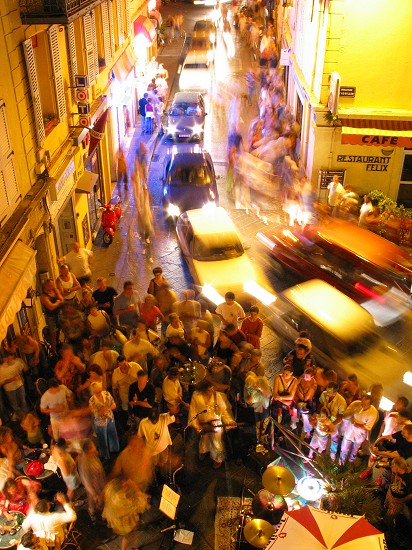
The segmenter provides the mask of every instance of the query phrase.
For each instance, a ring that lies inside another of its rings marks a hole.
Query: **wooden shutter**
[[[126,31],[126,35],[127,37],[131,37],[132,29],[131,25],[130,10],[130,0],[125,0],[125,11]]]
[[[122,0],[116,0],[117,12],[118,34],[118,43],[120,47],[123,44],[124,40],[124,16],[123,11],[124,13]]]
[[[17,180],[14,162],[14,153],[12,149],[9,133],[7,125],[5,104],[0,99],[0,224],[13,213],[15,204],[20,197],[20,193]]]
[[[31,39],[29,39],[23,42],[23,48],[25,57],[28,76],[31,92],[33,105],[34,115],[38,145],[42,146],[46,138],[43,119],[43,115],[40,94],[40,90],[38,84],[36,62]]]
[[[90,13],[86,13],[83,17],[84,38],[85,44],[85,50],[87,71],[89,78],[89,83],[92,84],[96,81],[96,72],[98,75],[98,67],[96,71],[95,59],[97,52],[94,51],[94,45],[95,41],[92,36],[95,35],[95,29],[92,25],[94,21],[92,23],[92,17]]]
[[[114,55],[116,50],[115,41],[114,18],[113,11],[113,2],[112,0],[108,0],[108,13],[110,32],[110,43],[111,47],[112,57],[112,59]]]
[[[63,120],[67,117],[66,101],[65,94],[65,89],[62,68],[60,56],[58,34],[58,25],[53,25],[48,29],[48,33],[50,49],[52,66],[57,109],[57,113],[59,122]]]
[[[111,7],[108,1],[106,0],[101,5],[102,28],[103,32],[103,42],[105,62],[106,66],[110,65],[112,61],[112,53],[110,33],[109,10]]]
[[[71,89],[73,98],[75,97],[75,92],[74,88],[75,84],[75,77],[78,73],[77,59],[76,44],[74,23],[73,21],[66,26],[67,36],[68,52],[70,72],[70,79],[72,90]]]
[[[94,62],[93,62],[95,70],[95,80],[97,80],[99,73],[98,49],[96,30],[95,10],[90,11],[90,16],[92,31],[93,52],[94,56]]]

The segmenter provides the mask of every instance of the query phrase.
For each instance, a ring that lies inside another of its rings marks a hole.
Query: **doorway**
[[[58,248],[60,256],[63,256],[72,250],[72,245],[77,239],[76,227],[72,197],[68,202],[59,217],[58,222],[57,249]]]

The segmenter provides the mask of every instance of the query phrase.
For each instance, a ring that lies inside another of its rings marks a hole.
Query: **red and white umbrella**
[[[369,523],[363,516],[351,516],[324,511],[308,506],[297,510],[285,512],[279,528],[272,539],[266,547],[266,550],[290,550],[294,548],[301,550],[386,550],[387,548],[383,534]]]

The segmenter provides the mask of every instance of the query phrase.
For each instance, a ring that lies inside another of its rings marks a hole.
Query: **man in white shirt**
[[[25,368],[25,364],[21,359],[16,357],[15,354],[10,351],[5,351],[5,356],[4,360],[0,365],[0,385],[3,389],[7,397],[13,412],[11,420],[16,421],[18,416],[21,416],[23,412],[28,412],[28,406],[26,402],[26,398],[22,373]]]
[[[72,273],[73,273],[81,285],[90,281],[92,276],[90,265],[93,256],[93,252],[85,248],[81,248],[79,242],[74,242],[72,246],[72,251],[57,260],[68,264]]]
[[[347,405],[343,396],[338,393],[339,385],[336,383],[330,382],[320,396],[319,401],[320,406],[326,408],[328,412],[328,417],[337,428],[342,421]],[[331,460],[335,459],[339,441],[339,429],[333,434],[331,434],[330,454]]]
[[[132,339],[128,340],[123,346],[123,355],[126,357],[127,361],[134,361],[137,363],[147,372],[147,356],[150,355],[155,358],[159,353],[158,351],[148,340],[141,338],[140,333],[134,329]]]
[[[63,506],[64,512],[49,512],[50,503],[43,499],[39,500],[33,511],[29,512],[22,525],[22,529],[24,532],[31,529],[35,535],[48,545],[53,542],[57,546],[63,542],[65,537],[65,531],[64,526],[69,523],[74,522],[77,518],[76,513],[70,504],[66,500],[64,493],[57,493],[55,497],[56,501]]]
[[[112,378],[112,388],[115,400],[118,405],[120,405],[123,411],[128,411],[129,403],[129,388],[131,384],[137,381],[137,373],[142,369],[140,365],[134,362],[130,362],[126,360],[125,356],[119,355],[117,359],[117,363],[118,367],[114,370]]]
[[[341,447],[340,457],[339,461],[343,465],[348,457],[349,462],[353,462],[356,458],[358,452],[362,444],[368,437],[372,429],[378,418],[378,411],[372,404],[372,397],[369,395],[364,395],[361,400],[353,401],[347,408],[344,415],[349,421],[344,432]]]
[[[168,449],[172,442],[168,426],[175,421],[174,415],[169,412],[167,413],[160,414],[158,407],[152,407],[148,418],[143,418],[139,425],[138,432],[138,436],[144,438],[152,457],[153,466],[159,465],[157,464],[163,465],[167,462],[168,454]]]
[[[328,188],[328,204],[331,210],[331,216],[335,216],[338,207],[345,192],[343,185],[339,181],[339,175],[335,174],[332,180],[328,185],[327,190]]]
[[[59,437],[59,423],[66,415],[69,409],[69,401],[72,396],[72,391],[64,385],[59,384],[59,381],[55,378],[53,378],[48,381],[49,388],[42,396],[40,402],[40,411],[44,414],[49,414],[53,437],[56,441]]]
[[[162,389],[164,399],[171,414],[176,415],[181,411],[181,404],[188,409],[189,405],[183,401],[182,394],[183,394],[182,389],[179,378],[179,369],[175,367],[170,368],[166,377],[163,382]],[[178,423],[181,421],[179,419]]]
[[[221,319],[221,324],[220,329],[223,330],[225,329],[227,325],[232,324],[236,327],[238,327],[238,322],[245,318],[245,313],[242,307],[239,303],[235,301],[235,294],[232,292],[227,292],[225,295],[225,301],[216,308],[215,312],[217,316]]]

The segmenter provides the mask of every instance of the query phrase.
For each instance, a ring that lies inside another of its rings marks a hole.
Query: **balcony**
[[[103,0],[20,0],[20,11],[23,24],[59,24],[63,25],[68,24],[102,3]]]

